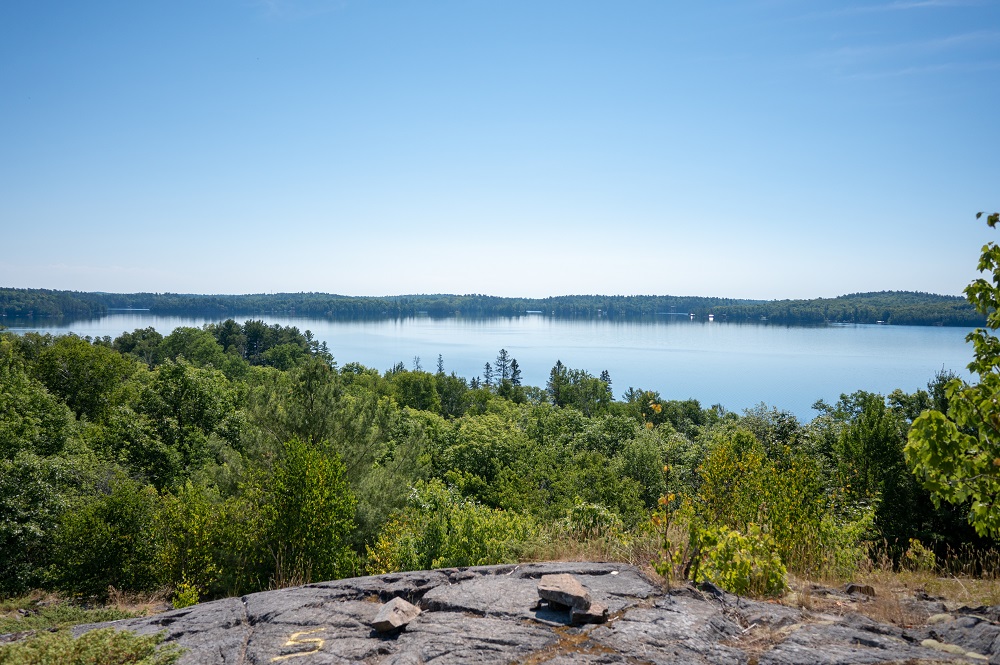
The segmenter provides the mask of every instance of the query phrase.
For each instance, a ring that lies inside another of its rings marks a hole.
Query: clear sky
[[[94,2],[6,0],[0,4],[0,286],[131,292],[237,293],[315,291],[349,294],[474,293],[513,296],[640,293],[765,298],[829,297],[849,292],[896,289],[958,294],[974,276],[980,245],[996,237],[974,213],[1000,209],[1000,0],[766,0],[687,2],[624,0],[198,0]]]

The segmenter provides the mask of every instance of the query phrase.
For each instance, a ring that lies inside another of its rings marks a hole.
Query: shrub
[[[50,599],[40,592],[35,592],[30,595],[6,601],[0,607],[0,634],[28,631],[46,631],[84,623],[96,623],[131,618],[139,615],[135,612],[110,607],[88,608],[64,601],[41,603]],[[15,608],[27,610],[26,613],[10,613]]]
[[[88,632],[75,639],[68,630],[40,633],[26,641],[0,647],[0,665],[48,665],[52,664],[67,665],[169,665],[177,661],[183,652],[175,645],[159,646],[163,639],[163,634],[142,636],[126,631],[115,631],[112,627]]]
[[[616,537],[621,534],[623,527],[622,521],[619,516],[601,504],[584,502],[578,500],[577,503],[567,511],[567,515],[563,523],[568,532],[580,540],[588,540],[598,538]]]
[[[773,450],[778,459],[770,459],[763,446],[752,433],[739,429],[732,435],[717,441],[706,457],[700,470],[701,482],[696,499],[697,507],[707,524],[723,526],[745,533],[749,532],[751,523],[757,525],[773,539],[776,550],[786,564],[794,570],[807,571],[825,559],[823,551],[826,544],[821,536],[835,537],[841,547],[855,548],[860,542],[847,542],[844,537],[850,533],[860,538],[867,534],[855,528],[833,533],[839,522],[831,519],[832,504],[822,482],[822,470],[817,459],[786,447]]]
[[[199,602],[199,591],[197,586],[184,579],[176,588],[172,601],[172,605],[174,609],[180,609],[194,605]]]
[[[658,560],[653,562],[655,571],[666,579],[668,586],[675,581],[687,579],[691,572],[692,567],[696,567],[700,554],[700,535],[704,527],[702,522],[696,513],[691,499],[686,497],[678,500],[673,493],[659,499],[660,508],[652,515],[651,522],[652,528],[660,533],[662,549]]]
[[[333,579],[348,576],[354,572],[355,560],[347,543],[354,526],[355,499],[346,480],[344,466],[339,457],[325,453],[309,443],[294,439],[284,443],[281,457],[268,482],[270,548],[277,564],[276,579],[299,579],[303,582]]]
[[[909,547],[903,555],[903,566],[909,570],[920,572],[933,572],[936,568],[936,556],[933,550],[926,547],[917,539],[910,538],[909,543]]]
[[[779,594],[786,589],[786,569],[775,549],[775,542],[755,524],[749,524],[745,535],[737,531],[721,526],[707,530],[702,535],[702,560],[699,579],[711,582],[732,593],[740,595],[762,596]]]
[[[438,481],[419,484],[415,489],[408,508],[388,522],[374,545],[367,549],[369,573],[378,574],[402,570],[416,570],[460,566],[486,565],[514,562],[525,545],[536,533],[534,522],[528,517],[515,512],[493,509],[461,497]]]
[[[55,581],[58,588],[74,594],[104,598],[109,587],[130,591],[149,591],[158,587],[161,577],[156,558],[159,545],[155,528],[160,499],[154,489],[121,476],[115,476],[103,492],[88,498],[64,513],[55,538]]]
[[[707,526],[697,514],[693,502],[686,498],[679,501],[672,494],[660,499],[662,508],[653,514],[652,525],[661,532],[662,548],[659,560],[653,564],[656,571],[670,582],[683,579],[711,582],[732,593],[757,596],[780,594],[786,587],[786,569],[777,551],[774,540],[753,522],[747,525],[745,534],[722,525]]]

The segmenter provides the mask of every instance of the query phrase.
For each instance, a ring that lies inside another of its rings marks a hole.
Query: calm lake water
[[[963,340],[971,329],[957,328],[857,325],[818,327],[793,327],[689,321],[631,322],[600,320],[574,321],[535,316],[506,319],[444,319],[416,318],[374,321],[336,321],[298,317],[260,316],[269,324],[289,325],[311,330],[319,340],[326,341],[339,365],[355,361],[382,371],[401,361],[411,369],[417,356],[424,370],[434,371],[439,353],[443,356],[445,370],[469,378],[481,374],[485,362],[493,363],[499,349],[504,348],[520,363],[525,384],[543,386],[555,361],[596,374],[609,370],[616,398],[629,387],[658,390],[665,399],[697,398],[705,407],[717,403],[734,412],[762,403],[792,412],[805,421],[816,415],[811,406],[818,398],[834,403],[840,394],[861,389],[886,394],[899,387],[909,392],[924,388],[938,370],[948,369],[966,376],[973,349]],[[115,337],[126,331],[152,326],[165,335],[178,326],[199,326],[219,319],[160,316],[132,312],[111,314],[98,319],[40,327],[20,326],[4,321],[14,332],[34,331]]]

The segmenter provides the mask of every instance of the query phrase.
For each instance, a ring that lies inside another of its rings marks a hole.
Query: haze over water
[[[816,415],[811,405],[820,398],[834,403],[840,394],[863,390],[887,394],[897,387],[909,392],[922,388],[943,368],[966,376],[973,349],[964,340],[970,328],[860,325],[800,327],[677,320],[650,322],[555,319],[541,316],[483,319],[418,317],[398,320],[336,321],[316,318],[244,315],[234,319],[262,318],[266,323],[311,330],[318,339],[327,343],[339,366],[355,361],[383,372],[399,361],[411,370],[417,356],[423,369],[433,372],[440,353],[446,371],[471,379],[504,348],[520,363],[525,384],[543,387],[555,361],[596,374],[609,370],[616,399],[629,387],[659,391],[664,399],[698,399],[704,407],[717,404],[736,412],[762,403],[789,411],[805,421]],[[19,326],[8,320],[11,330],[115,337],[126,331],[152,326],[166,336],[177,326],[201,326],[217,318],[162,316],[137,313],[115,313],[97,319],[40,327]]]

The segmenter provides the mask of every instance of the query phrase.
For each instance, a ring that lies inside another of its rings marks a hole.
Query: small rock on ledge
[[[422,612],[419,608],[399,597],[395,597],[381,606],[372,624],[373,628],[379,632],[388,632],[400,629],[406,625]]]
[[[593,624],[604,623],[608,621],[608,609],[606,606],[593,601],[588,609],[571,608],[570,613],[570,621],[572,625],[577,625],[593,623]]]

